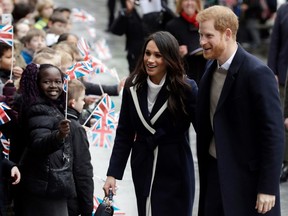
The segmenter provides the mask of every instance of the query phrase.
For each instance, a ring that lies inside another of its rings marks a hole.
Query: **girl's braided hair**
[[[32,63],[28,65],[27,66],[23,72],[22,76],[21,76],[19,92],[22,95],[23,103],[27,106],[31,105],[37,101],[37,98],[43,96],[41,89],[39,86],[39,82],[41,78],[42,72],[47,70],[48,68],[53,67],[58,69],[61,74],[62,78],[62,82],[63,82],[64,76],[60,69],[57,67],[53,65],[49,64],[42,64],[40,65]],[[64,102],[65,102],[64,95],[65,94],[62,94],[63,100],[60,100]]]

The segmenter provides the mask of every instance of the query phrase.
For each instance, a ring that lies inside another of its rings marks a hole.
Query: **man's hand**
[[[18,184],[20,182],[21,176],[19,169],[15,166],[11,169],[11,176],[14,181],[11,183],[14,185]]]
[[[263,194],[259,193],[257,196],[257,199],[255,209],[259,210],[258,211],[258,213],[260,213],[264,214],[271,210],[275,205],[275,201],[276,197],[273,195]]]

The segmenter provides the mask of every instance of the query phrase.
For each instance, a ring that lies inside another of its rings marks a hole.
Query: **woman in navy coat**
[[[226,7],[220,6],[212,6],[199,13],[197,17],[199,23],[200,43],[204,50],[204,58],[211,59],[200,83],[197,104],[197,150],[200,178],[200,189],[199,216],[254,216],[264,214],[268,216],[280,216],[280,204],[279,181],[284,145],[284,133],[283,118],[276,80],[272,71],[261,61],[244,50],[236,41],[236,35],[238,27],[238,19],[234,13]],[[217,92],[219,93],[219,101],[213,106]],[[216,69],[221,66],[225,71]],[[224,85],[220,84],[222,80]]]
[[[107,179],[104,186],[105,194],[111,187],[115,195],[116,179],[122,179],[127,160],[132,150],[131,161],[132,174],[137,200],[138,212],[139,216],[149,215],[158,216],[173,216],[177,215],[186,216],[191,216],[194,197],[194,172],[193,161],[188,139],[188,132],[190,124],[195,122],[194,114],[196,101],[197,87],[195,82],[186,78],[179,52],[179,45],[176,39],[168,32],[157,32],[149,36],[144,45],[144,49],[137,65],[135,72],[127,79],[124,90],[119,122],[114,145],[107,174]]]

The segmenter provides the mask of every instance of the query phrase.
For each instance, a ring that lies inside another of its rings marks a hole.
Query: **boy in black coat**
[[[91,162],[91,157],[89,149],[89,144],[87,138],[86,132],[84,128],[79,122],[79,117],[84,105],[85,89],[84,85],[78,80],[71,80],[68,84],[68,105],[67,118],[71,121],[70,126],[70,142],[72,146],[73,152],[73,174],[76,188],[77,198],[68,200],[68,208],[69,216],[91,216],[93,209],[93,194],[94,190],[93,173],[93,168]]]

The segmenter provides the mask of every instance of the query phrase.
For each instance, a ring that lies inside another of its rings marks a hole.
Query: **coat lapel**
[[[226,79],[224,83],[223,89],[222,89],[220,97],[216,108],[215,113],[216,114],[217,112],[221,107],[225,101],[236,78],[241,64],[243,60],[244,55],[243,54],[244,50],[238,45],[238,49],[233,59],[228,71]]]
[[[148,109],[147,94],[147,88],[148,88],[146,84],[140,92],[138,89],[137,93],[137,97],[138,97],[139,104],[142,114],[148,124],[149,123],[151,126],[150,122]]]

